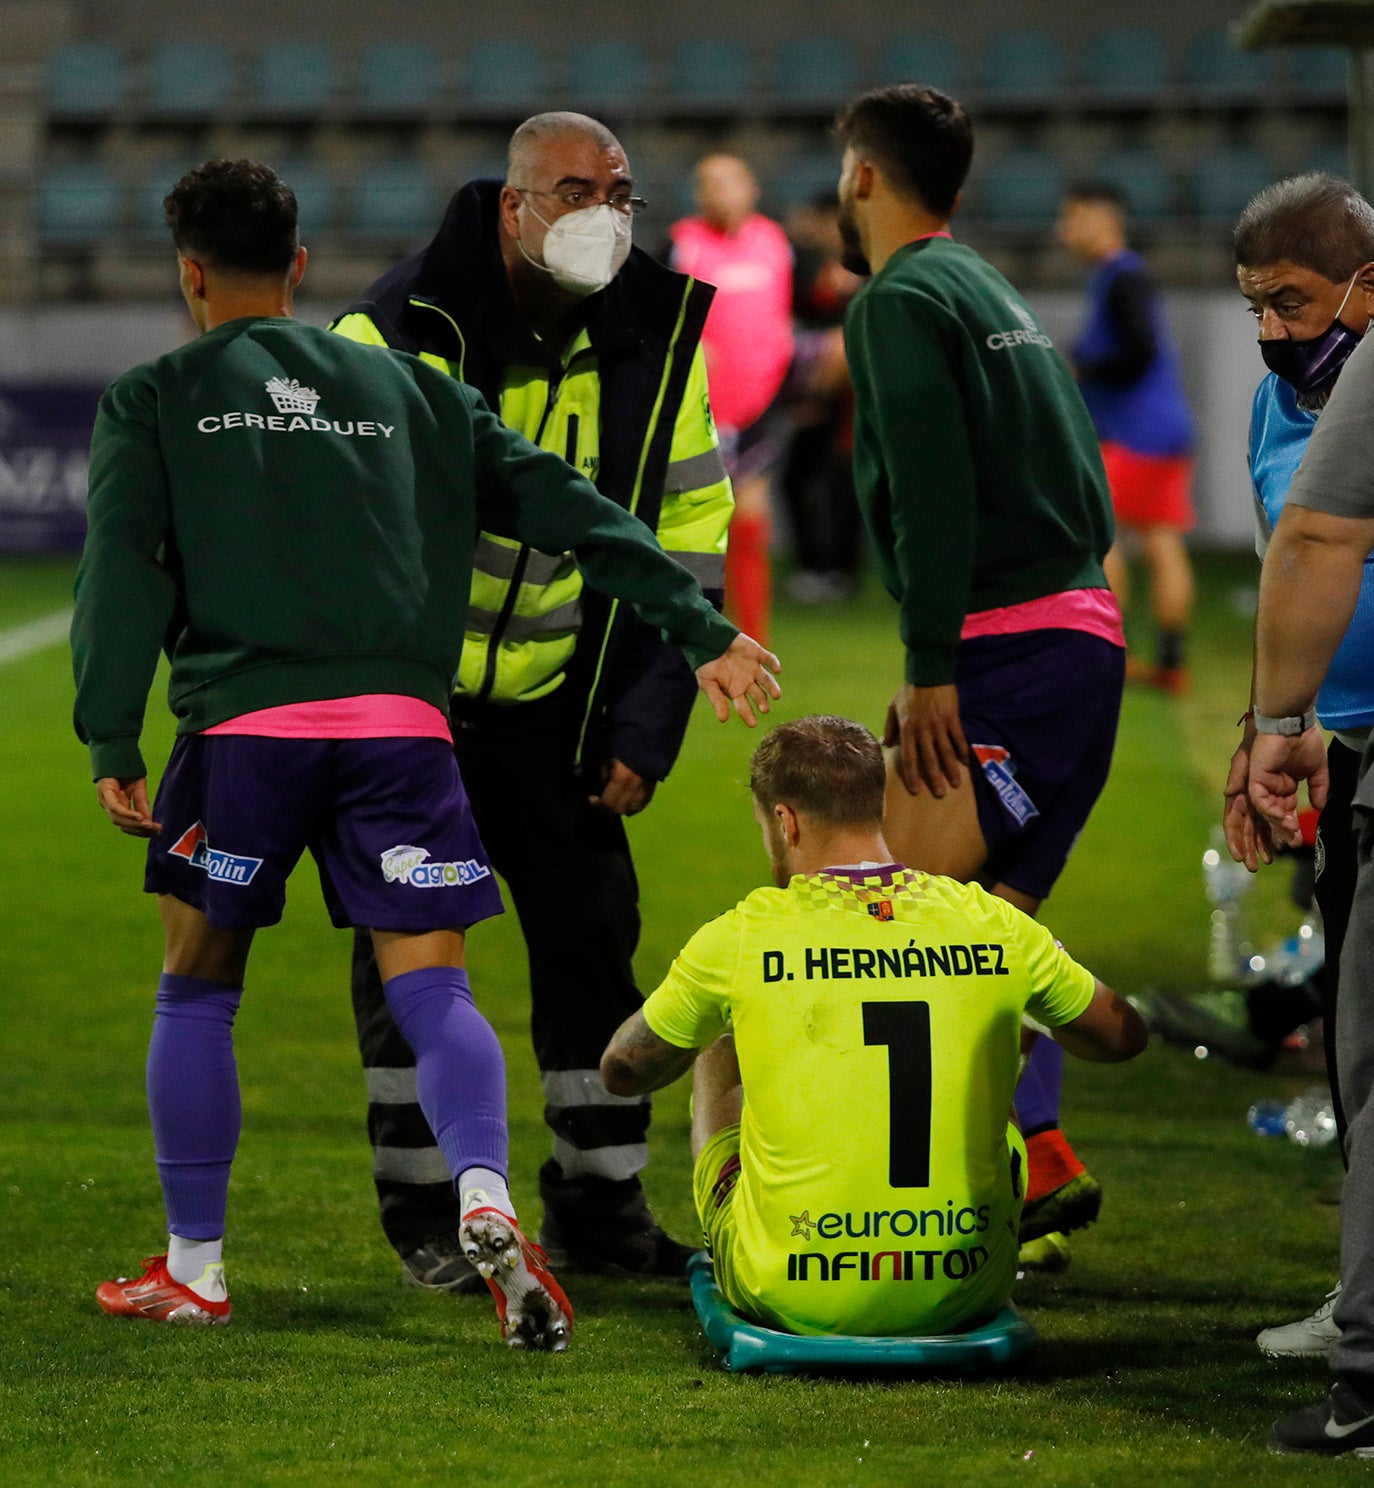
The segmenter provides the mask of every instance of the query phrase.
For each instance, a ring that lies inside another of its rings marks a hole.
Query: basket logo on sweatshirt
[[[995,351],[1014,348],[1023,345],[1031,345],[1048,348],[1053,347],[1052,339],[1039,328],[1032,314],[1009,296],[1005,302],[1020,322],[1018,329],[994,333],[986,338],[988,348]]]
[[[205,826],[198,821],[188,829],[168,851],[169,855],[185,859],[192,867],[204,870],[210,878],[220,882],[242,885],[250,884],[262,863],[262,859],[229,853],[209,846]]]
[[[215,434],[235,429],[256,429],[264,432],[285,433],[309,432],[340,435],[346,437],[376,437],[391,438],[395,428],[376,421],[334,421],[315,415],[321,396],[316,389],[301,384],[298,379],[274,377],[266,381],[265,388],[277,412],[270,415],[246,411],[226,411],[217,415],[208,415],[198,420],[196,429],[203,434]]]
[[[428,851],[409,844],[401,844],[386,850],[379,856],[385,882],[403,884],[415,888],[440,888],[471,884],[490,877],[490,867],[474,859],[456,862],[430,862]]]

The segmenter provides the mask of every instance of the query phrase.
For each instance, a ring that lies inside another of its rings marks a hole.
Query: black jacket
[[[611,285],[586,300],[586,327],[598,360],[601,394],[600,464],[595,483],[605,496],[636,512],[651,529],[657,529],[674,426],[714,289],[666,268],[641,250],[634,249]],[[414,353],[429,352],[445,358],[498,409],[504,373],[509,364],[558,366],[558,357],[539,341],[515,305],[501,256],[498,231],[499,181],[479,179],[454,195],[439,230],[429,246],[384,274],[345,314],[365,314],[390,346]],[[696,693],[695,679],[683,656],[629,610],[587,587],[578,643],[552,713],[567,727],[575,764],[598,788],[603,762],[615,757],[653,781],[665,778],[677,756]],[[465,725],[498,728],[528,727],[541,704],[505,705],[455,699],[455,716]],[[724,596],[707,590],[718,606]]]

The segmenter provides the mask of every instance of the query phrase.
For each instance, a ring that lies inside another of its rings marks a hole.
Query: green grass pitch
[[[1076,1240],[1070,1271],[1024,1284],[1018,1299],[1045,1341],[1030,1367],[1001,1382],[853,1383],[725,1376],[695,1322],[685,1288],[569,1279],[579,1326],[567,1356],[522,1356],[503,1349],[486,1299],[437,1299],[405,1289],[376,1223],[347,990],[347,938],[329,929],[309,867],[296,876],[284,925],[260,937],[238,1029],[246,1124],[232,1187],[229,1264],[236,1319],[228,1330],[185,1331],[109,1321],[94,1306],[93,1286],[161,1247],[161,1216],[142,1092],[142,1065],[159,954],[155,912],[140,890],[140,850],[100,817],[71,728],[67,653],[59,647],[0,666],[0,891],[5,929],[0,971],[0,1485],[161,1485],[506,1483],[583,1485],[1266,1484],[1309,1482],[1318,1468],[1263,1452],[1269,1421],[1326,1388],[1321,1364],[1268,1364],[1252,1346],[1257,1328],[1305,1312],[1333,1282],[1336,1248],[1335,1157],[1252,1136],[1243,1119],[1248,1103],[1306,1082],[1242,1074],[1159,1047],[1120,1071],[1070,1063],[1065,1124],[1107,1192],[1102,1221]],[[1079,958],[1121,989],[1203,986],[1207,917],[1199,867],[1247,687],[1249,620],[1236,595],[1257,580],[1252,558],[1205,560],[1191,697],[1128,696],[1113,780],[1043,917]],[[744,786],[752,735],[700,707],[677,773],[632,828],[644,890],[643,983],[650,987],[684,938],[766,876]],[[871,588],[841,611],[780,610],[774,639],[785,664],[782,716],[833,710],[877,724],[900,671],[892,606]],[[523,955],[513,915],[473,934],[473,985],[509,1051],[515,1198],[536,1222],[533,1177],[546,1149],[537,1076],[527,1039]],[[679,1236],[692,1234],[685,1089],[658,1098],[648,1185],[657,1212]],[[68,603],[71,563],[45,560],[0,565],[0,633]],[[1274,870],[1258,893],[1276,931],[1292,927],[1285,875]],[[162,760],[171,736],[160,692],[149,708],[148,757]]]

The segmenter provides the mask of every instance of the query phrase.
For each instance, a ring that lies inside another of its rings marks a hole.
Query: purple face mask
[[[1259,341],[1262,358],[1267,368],[1292,385],[1300,395],[1314,395],[1327,391],[1337,379],[1342,368],[1363,338],[1339,320],[1357,276],[1353,276],[1332,324],[1319,335],[1308,340],[1276,339]]]

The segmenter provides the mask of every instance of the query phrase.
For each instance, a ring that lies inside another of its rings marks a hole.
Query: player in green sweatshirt
[[[1031,915],[1047,896],[1108,777],[1124,674],[1124,635],[1101,564],[1114,532],[1097,437],[1069,369],[1015,288],[973,251],[952,241],[948,226],[973,157],[972,127],[960,104],[934,89],[908,83],[866,94],[844,109],[836,125],[846,147],[840,185],[841,221],[850,267],[873,275],[848,310],[845,335],[855,399],[855,474],[859,501],[885,583],[899,603],[906,679],[889,706],[884,741],[890,747],[885,832],[898,859],[923,870],[981,882]],[[1096,1216],[1101,1193],[1063,1138],[1057,1119],[1061,1059],[1050,1041],[1040,1040],[1017,1094],[1031,1162],[1022,1236],[1027,1241],[1085,1223]]]
[[[495,1294],[503,1335],[513,1348],[566,1348],[573,1312],[539,1251],[520,1234],[508,1193],[504,1065],[499,1042],[475,1006],[464,968],[465,930],[502,906],[457,770],[446,711],[462,643],[474,548],[479,528],[575,558],[587,582],[627,602],[687,652],[723,720],[732,701],[747,723],[776,694],[775,659],[717,615],[692,577],[662,551],[650,530],[554,456],[505,427],[475,392],[405,353],[375,350],[292,321],[292,296],[305,268],[293,194],[269,169],[249,161],[215,161],[187,174],[166,200],[185,296],[201,338],[118,380],[103,396],[92,441],[88,539],[78,574],[72,635],[78,734],[89,746],[99,802],[117,828],[150,841],[144,888],[158,895],[167,947],[148,1059],[147,1088],[171,1243],[139,1276],[102,1283],[96,1299],[110,1315],[206,1324],[230,1320],[222,1253],[228,1183],[241,1117],[231,1032],[255,929],[280,919],[288,873],[309,848],[334,922],[371,931],[389,1005],[416,1058],[419,1100],[447,1161],[462,1204],[461,1246]],[[179,735],[151,811],[137,738],[161,650],[171,657],[170,697]]]

